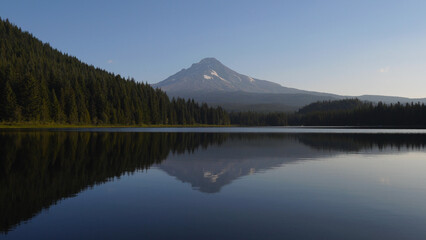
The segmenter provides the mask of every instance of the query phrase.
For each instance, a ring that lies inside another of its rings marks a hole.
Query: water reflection
[[[0,151],[1,155],[0,168],[1,175],[0,180],[0,231],[7,231],[12,227],[22,221],[32,217],[43,209],[48,207],[61,199],[71,197],[85,189],[120,176],[125,173],[131,174],[136,171],[147,169],[154,163],[159,163],[167,157],[170,152],[177,153],[191,152],[200,147],[205,148],[209,145],[220,144],[225,136],[214,134],[187,134],[157,133],[144,134],[124,133],[40,132],[7,132],[0,135]]]
[[[425,148],[426,138],[422,135],[375,135],[356,134],[350,135],[344,134],[249,134],[231,134],[221,146],[212,146],[204,151],[191,155],[182,155],[170,157],[158,167],[183,182],[190,183],[195,190],[207,193],[215,193],[220,191],[222,187],[240,177],[260,172],[286,164],[309,159],[315,159],[327,157],[342,153],[367,151],[372,153],[383,152],[389,153]]]
[[[207,193],[217,193],[226,185],[241,177],[283,165],[309,159],[315,159],[350,152],[397,152],[424,148],[426,144],[426,136],[413,134],[387,135],[372,134],[245,134],[209,133],[141,133],[75,132],[21,131],[9,131],[0,133],[0,191],[0,232],[7,232],[21,222],[29,219],[62,199],[74,196],[83,190],[135,171],[146,170],[155,165],[160,169],[182,181],[190,183],[194,189]]]

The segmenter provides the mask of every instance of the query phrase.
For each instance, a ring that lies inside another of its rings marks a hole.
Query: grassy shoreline
[[[135,125],[113,124],[101,124],[97,125],[93,124],[70,124],[48,123],[0,123],[0,129],[37,129],[60,128],[177,128],[200,127],[234,127],[237,125],[221,125],[199,124],[176,125],[156,124],[149,124]]]
[[[91,128],[182,128],[213,127],[275,127],[273,126],[259,126],[233,125],[222,125],[200,124],[173,125],[159,124],[148,124],[136,125],[114,124],[77,124],[55,123],[0,123],[0,130],[3,129],[69,129],[76,128],[74,129]],[[426,129],[426,126],[280,126],[280,127],[303,128],[326,128],[351,129],[351,128],[358,129]]]

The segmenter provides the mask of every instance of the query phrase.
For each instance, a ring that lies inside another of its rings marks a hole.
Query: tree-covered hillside
[[[392,104],[384,104],[380,101],[377,105],[370,104],[363,104],[354,108],[343,110],[326,110],[311,112],[304,114],[296,114],[289,117],[288,121],[289,125],[322,126],[388,126],[419,127],[426,127],[426,106],[422,103],[400,104],[402,103]],[[338,102],[331,105],[339,104]]]
[[[229,124],[229,118],[225,111],[220,108],[212,108],[204,104],[200,105],[191,100],[175,99],[170,100],[164,92],[153,88],[146,83],[139,83],[131,79],[127,79],[81,62],[77,58],[64,54],[19,28],[8,21],[0,19],[0,122],[70,123],[77,124],[203,124]]]
[[[358,99],[342,99],[344,100],[324,101],[320,101],[312,103],[301,108],[298,112],[302,114],[317,112],[332,111],[342,111],[353,110],[359,108],[363,108],[367,107],[372,103],[364,102],[363,102]]]
[[[250,112],[230,113],[231,124],[245,125],[250,126],[320,126],[376,126],[399,127],[426,127],[426,105],[422,103],[400,104],[402,103],[392,104],[384,104],[380,102],[374,106],[372,103],[362,102],[356,99],[349,99],[347,100],[342,100],[319,102],[311,104],[303,108],[296,113],[264,113]]]

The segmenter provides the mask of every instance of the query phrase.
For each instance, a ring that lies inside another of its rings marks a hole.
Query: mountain
[[[334,100],[342,98],[338,95],[308,91],[285,87],[273,82],[258,79],[245,75],[239,73],[229,68],[214,58],[206,58],[194,64],[188,69],[183,69],[177,73],[158,83],[153,85],[154,88],[159,88],[166,92],[169,96],[174,97],[191,98],[197,101],[207,103],[213,106],[221,106],[230,111],[258,111],[262,112],[283,111],[295,111],[300,107],[316,101]]]
[[[224,65],[215,58],[206,58],[197,63],[193,64],[190,68],[182,70],[163,81],[154,85],[154,87],[160,88],[166,91],[181,92],[187,91],[189,89],[195,92],[199,91],[206,92],[213,92],[217,91],[232,92],[239,91],[257,93],[300,93],[305,91],[284,87],[276,83],[257,79],[244,75],[238,73]]]
[[[348,98],[354,98],[354,96],[343,96],[334,94],[308,91],[285,87],[273,82],[253,78],[239,73],[227,67],[215,58],[206,58],[194,64],[188,69],[183,69],[175,74],[160,82],[152,85],[155,88],[159,88],[167,92],[168,96],[175,97],[192,98],[200,102],[205,102],[214,106],[221,106],[230,111],[259,111],[263,112],[282,111],[295,111],[300,108],[311,103],[319,101],[336,100]],[[361,100],[366,101],[391,103],[426,102],[426,98],[420,99],[412,99],[399,97],[366,95],[356,97]]]

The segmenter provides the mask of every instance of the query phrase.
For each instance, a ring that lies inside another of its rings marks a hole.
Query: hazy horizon
[[[139,81],[154,83],[161,81],[180,70],[188,67],[206,57],[214,57],[237,72],[256,78],[275,82],[287,87],[346,95],[385,95],[418,98],[426,98],[426,57],[426,31],[421,28],[426,22],[426,1],[358,1],[354,2],[326,1],[293,2],[271,1],[252,3],[244,1],[211,1],[207,2],[191,1],[180,2],[168,1],[129,1],[125,2],[93,1],[52,2],[44,1],[15,1],[5,0],[0,11],[0,17],[10,21],[50,45],[87,63],[125,77],[130,76]]]

